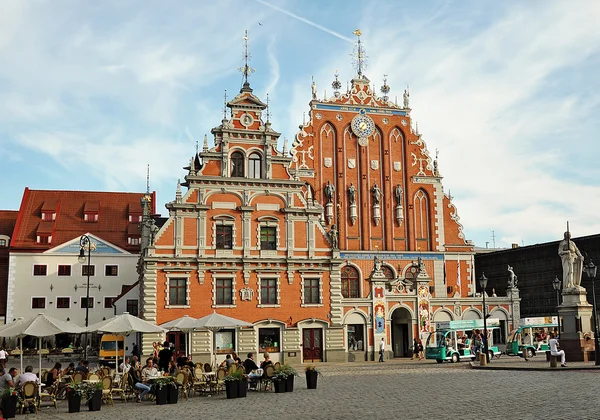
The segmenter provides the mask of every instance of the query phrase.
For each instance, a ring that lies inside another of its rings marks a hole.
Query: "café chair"
[[[84,377],[84,376],[83,372],[77,371],[76,371],[71,375],[71,379],[73,383],[80,383],[83,381]]]
[[[102,378],[102,401],[108,404],[109,403],[113,406],[114,406],[114,402],[112,396],[112,379],[110,376],[106,376]]]
[[[58,391],[60,383],[60,379],[57,379],[53,385],[49,387],[47,387],[45,391],[42,391],[39,395],[39,403],[46,402],[50,402],[53,404],[55,409],[58,409],[57,403],[57,399]]]
[[[22,388],[21,415],[23,412],[27,407],[33,406],[36,414],[38,410],[38,385],[34,382],[27,382],[23,384]]]
[[[111,389],[111,396],[117,396],[121,398],[124,402],[127,402],[127,397],[126,392],[128,384],[128,377],[129,377],[128,373],[124,373],[121,379],[120,385],[119,386],[115,388],[114,385]]]

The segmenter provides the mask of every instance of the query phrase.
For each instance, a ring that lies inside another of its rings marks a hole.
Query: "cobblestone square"
[[[19,416],[26,419],[69,419],[104,420],[108,418],[129,419],[185,419],[189,418],[234,419],[267,418],[304,419],[356,419],[379,418],[417,419],[434,418],[486,419],[600,419],[600,407],[598,400],[600,370],[567,370],[545,371],[510,370],[472,370],[467,363],[437,365],[429,361],[425,362],[390,361],[385,363],[369,363],[337,365],[322,365],[323,377],[319,377],[318,390],[307,390],[303,375],[296,379],[294,393],[249,392],[246,399],[227,400],[224,395],[208,397],[192,397],[188,401],[182,400],[176,405],[157,406],[150,402],[140,404],[115,401],[115,408],[104,405],[100,412],[87,412],[84,406],[80,414],[67,414],[67,402],[62,400],[57,411],[53,408],[43,408],[38,415]],[[515,358],[494,363],[509,366],[546,366],[542,361],[526,364]]]

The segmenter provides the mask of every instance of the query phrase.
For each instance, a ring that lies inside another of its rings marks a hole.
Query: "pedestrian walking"
[[[419,360],[424,360],[423,346],[422,341],[420,338],[418,341],[418,354]]]
[[[414,338],[413,341],[413,352],[412,359],[417,359],[419,356],[419,349],[418,342],[416,338]]]
[[[384,362],[385,341],[385,340],[386,339],[382,338],[380,343],[379,358],[379,362]]]

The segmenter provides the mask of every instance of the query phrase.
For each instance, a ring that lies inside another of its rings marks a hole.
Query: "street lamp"
[[[78,260],[83,265],[86,261],[85,250],[87,246],[87,281],[86,288],[85,327],[87,328],[89,324],[89,295],[90,283],[91,261],[91,241],[88,235],[82,235],[80,239],[80,250]],[[87,360],[88,334],[86,330],[85,335],[84,360]]]
[[[556,292],[557,304],[557,311],[558,331],[558,335],[560,336],[561,331],[560,318],[560,314],[558,310],[558,308],[560,305],[560,295],[559,295],[561,288],[561,280],[556,276],[552,283],[553,287]]]
[[[486,290],[488,279],[483,272],[481,278],[479,279],[480,285],[482,289],[483,303],[483,315],[484,333],[482,341],[483,341],[483,348],[485,357],[487,362],[489,362],[488,347],[487,327],[486,304]]]
[[[600,342],[598,334],[597,321],[597,308],[596,304],[595,283],[597,268],[590,259],[589,263],[585,267],[585,271],[587,275],[592,281],[593,303],[593,323],[594,333],[595,355],[595,365],[600,365]]]

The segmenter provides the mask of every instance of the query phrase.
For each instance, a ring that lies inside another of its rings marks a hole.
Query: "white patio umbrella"
[[[186,347],[186,356],[191,353],[191,333],[197,328],[196,323],[197,325],[198,320],[194,318],[187,315],[168,322],[162,324],[159,326],[170,331],[180,331],[187,334]]]
[[[132,315],[125,311],[124,313],[91,325],[85,330],[88,332],[99,332],[115,334],[116,338],[115,344],[116,362],[116,371],[119,372],[118,355],[118,335],[126,336],[133,332],[148,333],[165,333],[164,329],[140,318]]]
[[[23,372],[23,360],[22,337],[29,335],[38,337],[39,349],[38,348],[39,360],[40,382],[40,392],[41,390],[41,349],[42,337],[51,336],[62,333],[68,333],[79,334],[84,332],[84,328],[72,323],[59,320],[44,314],[39,314],[32,318],[18,320],[0,327],[0,337],[18,337],[21,351],[20,360],[20,364],[21,372]]]
[[[213,313],[199,319],[196,324],[197,329],[207,329],[213,333],[213,351],[214,361],[216,365],[215,333],[222,329],[245,327],[252,327],[253,324],[237,319],[219,314],[214,311]]]

